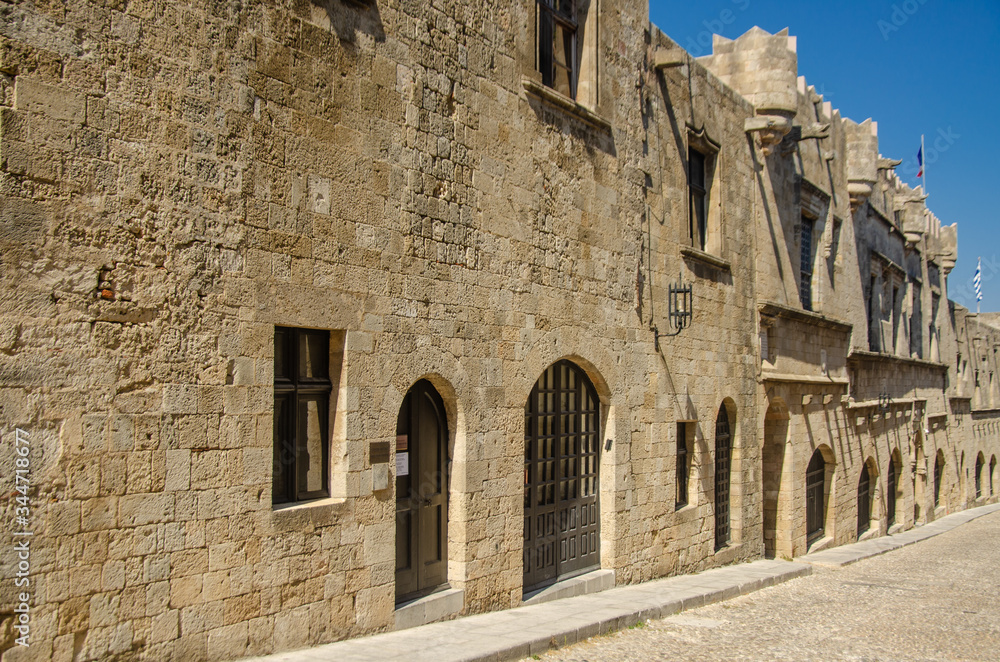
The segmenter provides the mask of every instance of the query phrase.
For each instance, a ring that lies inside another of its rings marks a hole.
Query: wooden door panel
[[[592,386],[580,368],[567,361],[560,361],[545,371],[533,389],[525,409],[525,476],[524,587],[528,590],[556,581],[559,576],[599,566],[597,500],[599,436],[599,402]]]
[[[409,476],[397,476],[396,579],[397,603],[434,590],[447,581],[447,425],[442,400],[432,385],[424,379],[411,388],[404,399],[397,422],[397,438],[406,440],[406,450],[397,452],[407,452],[409,459]]]

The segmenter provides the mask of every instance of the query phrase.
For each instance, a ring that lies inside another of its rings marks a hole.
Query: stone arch
[[[602,567],[616,567],[616,555],[620,545],[615,507],[615,494],[619,487],[618,483],[628,472],[618,471],[618,463],[626,461],[618,449],[627,449],[631,439],[629,422],[624,418],[618,426],[617,393],[614,388],[622,383],[620,375],[620,361],[600,343],[595,343],[593,337],[579,327],[561,326],[542,333],[534,340],[520,361],[514,374],[504,379],[506,407],[522,410],[537,380],[549,366],[561,360],[571,361],[582,369],[595,389],[601,405],[600,426],[605,446],[610,443],[610,450],[600,452],[600,522]],[[510,444],[522,457],[524,452],[523,426],[518,433],[510,436]]]
[[[411,389],[422,381],[429,382],[443,402],[447,432],[447,453],[446,474],[447,496],[447,581],[454,588],[463,588],[469,579],[468,538],[469,518],[461,515],[469,512],[472,494],[482,488],[468,482],[470,455],[468,429],[477,429],[477,422],[468,420],[479,409],[473,401],[473,385],[464,365],[452,354],[435,347],[421,347],[407,354],[393,356],[382,368],[390,376],[388,385],[372,393],[372,408],[382,413],[377,422],[376,437],[388,439],[394,451],[390,468],[390,484],[394,484],[397,415]],[[502,541],[504,531],[496,531],[496,541]]]
[[[520,362],[516,372],[510,381],[504,380],[508,386],[507,405],[519,408],[541,374],[552,364],[563,359],[571,361],[583,369],[594,386],[603,405],[613,405],[611,384],[621,384],[615,357],[583,330],[576,327],[563,326],[546,332],[534,342]]]
[[[787,512],[790,490],[790,486],[786,485],[785,466],[793,466],[791,445],[788,444],[788,437],[790,416],[787,405],[781,397],[775,397],[769,403],[764,419],[762,459],[762,477],[763,539],[766,558],[792,557],[792,533]]]

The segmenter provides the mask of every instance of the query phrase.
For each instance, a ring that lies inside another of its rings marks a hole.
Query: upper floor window
[[[537,0],[539,9],[538,40],[538,60],[543,84],[554,89],[572,99],[576,100],[579,77],[579,60],[577,50],[578,14],[577,0]]]
[[[689,148],[689,236],[692,241],[692,245],[700,250],[705,250],[708,237],[707,215],[708,207],[708,190],[706,184],[706,155],[693,148]]]
[[[813,241],[814,221],[803,216],[801,220],[800,239],[800,296],[801,304],[805,310],[813,310],[812,288],[813,266]]]

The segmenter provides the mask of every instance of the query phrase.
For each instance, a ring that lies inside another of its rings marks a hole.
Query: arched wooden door
[[[525,592],[553,583],[559,579],[599,566],[599,526],[598,481],[600,435],[599,401],[594,387],[583,371],[573,363],[563,360],[551,365],[535,384],[525,408],[525,443],[523,584]]]
[[[397,603],[432,591],[447,582],[447,451],[448,435],[446,415],[441,397],[428,381],[422,379],[412,387],[405,397],[398,415],[396,449],[396,595]]]
[[[717,551],[727,546],[730,540],[730,487],[731,453],[732,448],[729,415],[724,404],[719,409],[716,423],[715,438],[715,515],[715,550]]]
[[[816,450],[810,460],[806,473],[806,510],[807,532],[807,544],[823,537],[825,529],[825,486],[826,464],[821,451]]]

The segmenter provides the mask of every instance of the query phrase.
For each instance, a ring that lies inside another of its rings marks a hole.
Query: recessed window
[[[578,25],[576,0],[538,0],[539,13],[538,36],[538,60],[543,84],[559,92],[572,99],[576,99],[579,74],[577,48],[577,39]]]
[[[330,375],[330,333],[326,331],[281,327],[275,327],[274,354],[273,484],[272,501],[276,504],[307,500],[329,496],[329,421],[332,386]]]
[[[677,422],[676,459],[676,508],[680,509],[688,504],[690,461],[690,454],[688,434],[690,424],[686,422]]]
[[[813,268],[813,235],[815,222],[811,219],[802,216],[801,222],[800,237],[800,301],[804,309],[809,311],[813,310],[812,288]]]
[[[705,251],[708,238],[708,192],[706,174],[706,155],[693,148],[689,148],[688,172],[689,178],[689,235],[693,247]]]

